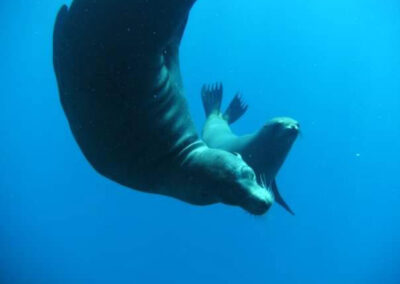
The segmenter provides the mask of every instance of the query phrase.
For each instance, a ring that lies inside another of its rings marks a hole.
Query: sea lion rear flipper
[[[217,83],[213,85],[203,85],[201,93],[202,100],[206,116],[207,117],[212,114],[219,114],[220,110],[223,92],[223,87],[222,83]]]
[[[274,195],[275,199],[276,202],[280,205],[292,215],[296,215],[295,214],[289,206],[284,200],[280,194],[276,183],[276,181],[275,179],[272,183],[272,191]]]
[[[232,124],[236,121],[242,116],[244,115],[248,108],[248,106],[243,100],[240,93],[237,93],[232,100],[225,112],[223,116],[226,121],[230,124]]]

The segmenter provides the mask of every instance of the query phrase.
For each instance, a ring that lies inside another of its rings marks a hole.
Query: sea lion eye
[[[242,176],[247,179],[253,180],[253,182],[256,178],[256,176],[254,172],[251,168],[247,167],[244,167],[242,170]]]
[[[244,159],[242,158],[241,154],[240,154],[236,152],[235,151],[234,155],[242,160]]]

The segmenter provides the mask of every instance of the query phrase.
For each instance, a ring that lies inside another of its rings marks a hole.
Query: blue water
[[[303,135],[296,143],[278,178],[282,193],[297,214],[294,218],[275,205],[265,217],[255,218],[240,209],[226,206],[194,207],[166,197],[145,194],[124,188],[98,175],[85,160],[72,136],[60,104],[51,58],[52,28],[61,0],[1,0],[0,5],[0,85],[0,283],[310,283],[377,283],[396,284],[400,283],[400,26],[400,2],[396,0],[321,0],[246,1],[240,0],[198,1],[191,14],[181,49],[181,60],[186,92],[194,120],[199,130],[204,120],[199,94],[201,84],[222,81],[225,85],[226,100],[240,89],[250,107],[245,117],[233,127],[238,134],[254,131],[273,116],[292,116],[301,122]]]

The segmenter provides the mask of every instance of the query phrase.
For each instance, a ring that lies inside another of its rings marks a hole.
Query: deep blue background
[[[0,254],[0,283],[303,283],[400,283],[400,3],[396,0],[315,0],[249,1],[239,0],[199,1],[192,11],[181,50],[182,66],[187,96],[196,124],[200,128],[204,120],[199,94],[200,86],[205,82],[224,81],[227,99],[240,89],[250,105],[249,113],[234,128],[239,133],[254,131],[272,116],[288,115],[300,120],[304,134],[296,143],[278,178],[281,190],[297,214],[294,218],[275,205],[265,217],[255,218],[240,209],[224,206],[194,207],[166,197],[144,194],[124,188],[98,175],[84,159],[73,139],[60,105],[51,60],[52,28],[57,11],[63,0],[1,0],[0,5]]]

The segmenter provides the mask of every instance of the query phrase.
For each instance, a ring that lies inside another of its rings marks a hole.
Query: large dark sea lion
[[[256,215],[264,214],[270,207],[273,201],[273,194],[257,181],[254,171],[238,156],[222,150],[210,149],[199,139],[189,113],[184,94],[179,65],[179,44],[194,0],[74,0],[69,9],[65,6],[59,12],[54,29],[54,65],[62,104],[73,134],[86,158],[99,173],[125,186],[146,192],[171,196],[192,204],[203,205],[222,203],[239,206]]]
[[[207,118],[203,130],[203,138],[209,147],[228,151],[241,154],[245,162],[255,170],[258,180],[271,187],[276,202],[282,206],[289,212],[294,215],[294,213],[284,200],[279,192],[276,182],[276,176],[287,156],[299,132],[299,123],[293,119],[286,117],[275,118],[266,123],[260,130],[252,134],[241,136],[235,135],[231,130],[230,125],[240,118],[246,111],[248,107],[243,101],[238,93],[223,114],[220,110],[223,93],[223,88],[222,84],[216,84],[212,86],[203,86],[202,91],[202,100]]]

